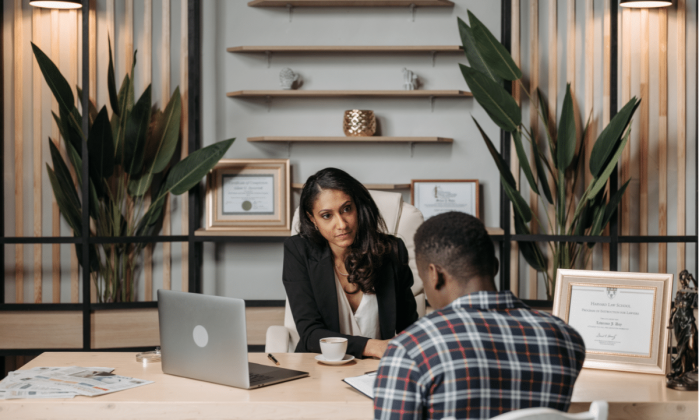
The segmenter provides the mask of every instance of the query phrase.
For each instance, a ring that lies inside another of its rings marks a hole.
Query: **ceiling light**
[[[653,8],[668,7],[672,5],[672,0],[620,0],[620,6],[630,8]]]
[[[44,8],[57,9],[77,9],[82,8],[82,3],[78,0],[31,0],[29,3],[31,6]]]

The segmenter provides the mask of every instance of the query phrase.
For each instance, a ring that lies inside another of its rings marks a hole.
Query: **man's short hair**
[[[419,227],[414,237],[416,257],[426,262],[441,266],[451,275],[460,280],[467,281],[471,276],[494,277],[498,270],[498,261],[495,255],[494,246],[482,222],[473,216],[459,212],[448,212],[431,217]]]

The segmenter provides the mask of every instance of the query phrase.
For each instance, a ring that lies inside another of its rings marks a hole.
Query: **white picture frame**
[[[668,366],[668,346],[669,334],[667,328],[671,307],[673,280],[673,274],[637,273],[558,269],[552,314],[562,319],[579,332],[586,344],[586,357],[583,367],[588,368],[664,375]]]

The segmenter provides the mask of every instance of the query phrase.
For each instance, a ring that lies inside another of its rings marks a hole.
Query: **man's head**
[[[460,212],[448,212],[430,218],[418,228],[414,238],[418,271],[423,282],[428,301],[433,307],[440,308],[447,305],[460,296],[482,290],[496,291],[493,278],[498,273],[498,261],[495,255],[493,243],[481,221],[474,217]]]

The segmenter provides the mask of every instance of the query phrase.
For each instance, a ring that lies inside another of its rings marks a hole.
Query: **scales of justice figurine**
[[[674,336],[676,341],[676,355],[672,356],[671,351],[671,365],[670,372],[666,375],[668,388],[685,391],[697,391],[697,326],[694,311],[697,307],[697,282],[687,270],[683,270],[679,276],[679,287],[676,294],[668,328]],[[672,348],[672,342],[668,345]]]

